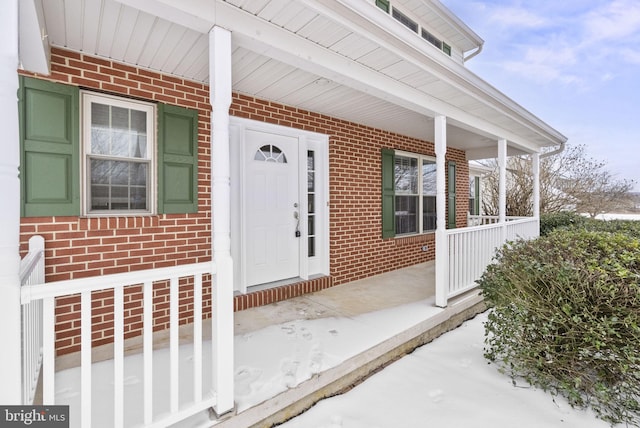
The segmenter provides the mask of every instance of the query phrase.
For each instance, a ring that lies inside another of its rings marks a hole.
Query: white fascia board
[[[424,0],[424,2],[430,5],[431,10],[435,12],[442,19],[466,37],[474,47],[466,51],[475,49],[480,47],[484,44],[484,40],[468,26],[455,14],[438,0]]]
[[[466,157],[468,161],[480,160],[487,159],[493,159],[498,157],[498,142],[497,140],[495,146],[470,149],[466,150]],[[539,150],[531,150],[525,149],[518,147],[513,146],[509,140],[507,146],[507,153],[506,153],[508,157],[515,156],[539,153]]]
[[[36,73],[46,75],[50,75],[50,48],[44,23],[44,17],[41,0],[19,0],[19,53],[20,67],[25,70]]]
[[[403,27],[398,32],[395,20],[389,19],[388,14],[366,2],[347,0],[302,0],[306,5],[352,29],[357,24],[367,37],[417,66],[426,70],[444,82],[472,96],[480,102],[517,122],[549,140],[551,145],[567,141],[566,137],[468,69],[443,55],[431,55],[438,49],[422,41],[418,35]]]

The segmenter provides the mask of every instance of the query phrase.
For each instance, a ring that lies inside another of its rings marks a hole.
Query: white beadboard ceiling
[[[401,42],[388,37],[376,38],[364,32],[370,22],[349,26],[334,8],[348,8],[361,0],[317,0],[186,0],[190,4],[206,4],[210,9],[235,8],[258,24],[266,23],[312,43],[362,69],[393,80],[396,87],[446,104],[526,142],[532,147],[557,145],[564,137],[479,79],[473,84],[487,87],[473,93],[464,86],[471,84],[458,77],[450,79],[395,47]],[[35,0],[43,12],[45,29],[50,45],[73,50],[201,82],[209,82],[207,19],[187,14],[185,20],[171,19],[171,14],[149,12],[174,7],[169,0]],[[384,88],[362,88],[355,84],[338,83],[323,67],[314,68],[304,52],[290,53],[296,61],[283,61],[255,47],[255,43],[246,40],[260,39],[249,27],[233,33],[232,75],[234,91],[415,137],[433,140],[433,120],[428,114],[394,101],[394,93],[384,94]],[[465,51],[474,48],[473,40],[447,18],[437,0],[399,0],[392,3],[400,5],[435,31]],[[479,153],[495,151],[498,133],[482,132],[462,121],[449,120],[448,145]],[[416,36],[415,41],[408,34],[411,43],[422,44],[412,51],[433,54],[435,66],[453,61]],[[380,13],[371,0],[367,0],[377,20],[393,19]],[[303,67],[297,65],[301,61],[311,65]],[[195,23],[186,27],[186,21]]]

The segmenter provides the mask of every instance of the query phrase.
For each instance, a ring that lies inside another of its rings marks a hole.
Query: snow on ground
[[[484,313],[389,366],[346,394],[322,401],[307,412],[284,424],[283,428],[343,428],[434,427],[497,428],[558,427],[603,428],[609,426],[589,412],[572,409],[561,399],[555,399],[542,391],[520,385],[515,388],[508,377],[499,373],[494,365],[488,365],[483,356]],[[326,370],[440,312],[431,299],[353,317],[340,317],[300,320],[270,326],[235,338],[235,400],[239,413],[311,378],[313,374]],[[93,365],[93,400],[100,403],[93,416],[93,426],[113,426],[113,365],[111,360]],[[142,355],[125,357],[125,413],[129,422],[142,422]],[[72,426],[77,426],[79,405],[79,368],[61,371],[56,374],[56,404],[70,404]],[[154,396],[158,413],[168,410],[168,349],[154,351]],[[186,345],[180,347],[180,370],[181,396],[190,397],[192,388],[188,380],[192,373],[193,347]],[[207,411],[174,426],[181,428],[211,426]],[[210,345],[204,344],[203,359],[209,361]],[[210,370],[204,373],[205,388],[209,386]]]
[[[596,219],[603,220],[636,220],[636,221],[640,220],[640,214],[623,214],[610,213],[606,214],[600,214],[596,216]]]
[[[361,315],[354,317],[336,317],[294,321],[268,327],[261,330],[236,337],[235,346],[235,389],[236,402],[238,413],[246,409],[276,395],[309,379],[315,374],[336,366],[350,358],[416,325],[422,321],[442,311],[435,307],[431,299],[402,306]]]
[[[568,427],[583,428],[606,428],[608,424],[596,418],[592,412],[572,409],[565,400],[558,398],[554,401],[551,395],[522,383],[514,388],[509,377],[499,373],[495,365],[488,365],[483,356],[483,349],[485,313],[444,335],[384,369],[345,394],[321,401],[308,411],[284,424],[281,428],[381,428],[396,427],[411,428],[416,427],[513,428]]]
[[[294,321],[270,326],[260,330],[235,337],[235,400],[237,411],[241,412],[309,379],[315,374],[333,367],[381,342],[398,334],[441,312],[435,305],[432,298],[423,301],[352,317],[336,317]],[[113,426],[113,359],[92,364],[92,402],[101,404],[93,410],[92,423],[93,428]],[[125,418],[127,427],[143,421],[143,359],[141,353],[125,357]],[[56,372],[56,404],[70,405],[71,427],[78,427],[80,418],[80,367]],[[169,349],[154,350],[153,363],[154,415],[158,416],[169,409]],[[180,397],[185,397],[181,404],[192,396],[193,345],[183,345],[179,348],[180,382]],[[176,426],[183,427],[197,427],[211,425],[207,412],[203,412]],[[210,366],[205,363],[203,377],[205,391],[211,386]],[[211,343],[203,341],[203,361],[211,361]]]

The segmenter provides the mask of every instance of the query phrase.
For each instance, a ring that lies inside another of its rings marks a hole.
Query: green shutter
[[[169,105],[158,104],[158,213],[195,213],[198,209],[198,187],[197,183],[198,165],[197,161],[198,143],[198,111]]]
[[[448,222],[448,228],[452,229],[456,227],[456,166],[455,162],[448,162],[448,175],[447,179],[448,187],[448,216],[447,214]]]
[[[395,236],[395,189],[394,170],[395,160],[394,151],[390,149],[382,149],[381,157],[382,155],[382,238],[389,238]]]
[[[20,162],[21,192],[21,215],[25,217],[37,216],[80,215],[79,192],[79,93],[78,87],[59,84],[21,76],[19,95],[20,142],[21,156]]]

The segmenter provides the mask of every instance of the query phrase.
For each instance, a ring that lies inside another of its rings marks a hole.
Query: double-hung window
[[[382,154],[383,162],[382,167],[383,189],[383,237],[388,237],[423,233],[435,231],[436,225],[436,169],[435,160],[431,157],[385,149]]]
[[[96,94],[82,93],[83,112],[84,186],[85,214],[114,213],[122,212],[131,213],[152,213],[155,205],[152,185],[155,181],[154,167],[155,117],[155,105]]]
[[[476,176],[470,176],[469,191],[469,215],[480,215],[480,177]]]
[[[22,216],[92,216],[170,214],[194,213],[198,211],[198,111],[173,105],[138,101],[109,95],[80,91],[78,87],[21,76],[19,98],[21,159],[20,163]]]

